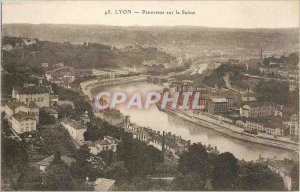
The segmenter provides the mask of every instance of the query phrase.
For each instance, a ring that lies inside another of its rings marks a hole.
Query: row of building
[[[187,81],[179,81],[173,82],[173,87],[176,92],[192,92],[194,96],[196,92],[201,93],[198,104],[202,107],[198,110],[193,110],[195,113],[204,112],[220,120],[235,124],[242,128],[247,132],[255,134],[259,132],[277,136],[285,136],[295,140],[299,137],[299,123],[297,114],[294,114],[289,120],[284,116],[282,107],[273,102],[258,102],[255,97],[247,96],[241,97],[237,94],[233,94],[232,92],[224,91],[219,92],[211,88],[196,85],[191,81],[185,80]],[[189,109],[192,109],[194,97],[190,96],[188,101]],[[178,106],[182,105],[184,99],[184,95],[179,95]],[[170,102],[166,107],[171,107],[172,103]]]
[[[42,110],[51,115],[55,118],[58,118],[58,114],[55,109],[51,108],[57,101],[59,97],[51,95],[52,90],[50,86],[36,85],[26,86],[17,88],[13,88],[12,94],[12,98],[6,103],[3,110],[5,113],[5,117],[11,125],[12,129],[18,134],[21,134],[25,132],[29,132],[36,131],[36,127],[39,122],[39,114],[41,110]]]

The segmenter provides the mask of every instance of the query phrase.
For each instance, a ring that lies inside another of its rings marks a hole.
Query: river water
[[[184,140],[189,140],[193,143],[201,142],[202,144],[214,146],[221,152],[225,152],[227,151],[233,153],[235,157],[241,160],[243,159],[249,161],[258,159],[260,155],[265,158],[275,158],[280,159],[287,158],[298,159],[298,154],[294,152],[282,149],[279,149],[262,145],[239,140],[214,131],[207,128],[190,122],[173,115],[168,114],[160,111],[154,106],[147,110],[125,109],[125,105],[122,105],[117,108],[123,113],[130,116],[130,121],[141,126],[149,127],[153,130],[171,132],[172,134],[181,135]],[[144,83],[133,83],[135,84],[117,85],[106,87],[112,91],[124,91],[130,94],[136,91],[140,91],[144,93],[157,90],[161,90],[163,86]],[[93,94],[97,93],[97,88],[93,90]]]

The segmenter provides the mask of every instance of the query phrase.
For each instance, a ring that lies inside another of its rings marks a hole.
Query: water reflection
[[[230,137],[214,131],[201,125],[197,125],[188,121],[182,119],[174,115],[171,115],[160,111],[154,106],[148,110],[126,110],[124,106],[119,106],[118,109],[125,114],[130,116],[131,121],[139,125],[152,128],[153,130],[171,132],[172,134],[181,135],[185,139],[195,143],[200,142],[206,145],[216,146],[219,151],[223,152],[228,151],[234,154],[238,159],[253,160],[257,160],[259,156],[271,158],[276,157],[281,159],[286,158],[291,158],[296,159],[298,156],[298,154],[290,151],[275,148],[243,141],[236,139]],[[136,83],[129,85],[121,85],[110,87],[111,91],[121,91],[132,92],[138,90],[144,92],[159,90],[163,87],[156,85],[143,83]]]

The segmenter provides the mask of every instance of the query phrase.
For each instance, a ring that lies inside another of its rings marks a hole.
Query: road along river
[[[298,159],[298,154],[292,151],[267,146],[239,140],[225,135],[205,127],[185,120],[174,115],[163,112],[157,109],[157,107],[153,105],[149,110],[139,110],[133,109],[127,110],[123,104],[117,108],[123,113],[130,116],[130,121],[141,126],[148,127],[157,131],[162,131],[171,132],[172,134],[181,135],[183,139],[188,140],[195,143],[200,142],[206,145],[216,146],[219,151],[222,152],[228,151],[234,154],[238,159],[251,160],[257,160],[260,156],[266,158],[273,158],[275,157],[279,159],[287,158]],[[151,91],[161,90],[163,86],[145,83],[131,83],[133,84],[107,86],[105,90],[116,91],[124,91],[128,93],[132,93],[135,91],[140,91],[144,93]],[[101,88],[94,88],[92,91],[92,95],[96,95]]]

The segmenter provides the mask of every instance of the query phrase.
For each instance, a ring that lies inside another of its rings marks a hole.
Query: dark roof
[[[15,99],[10,100],[6,105],[11,109],[14,109],[20,106],[23,106],[28,107],[26,105],[22,103]]]
[[[33,108],[39,108],[36,104],[35,102],[31,101],[28,105],[28,107]]]
[[[275,105],[273,106],[277,105],[273,102],[252,102],[245,105],[249,105],[251,107],[260,107],[262,106]]]
[[[50,93],[50,88],[45,86],[29,86],[27,87],[17,87],[13,88],[19,93],[17,94],[37,94]]]
[[[31,114],[24,112],[19,112],[13,115],[13,116],[16,120],[21,121],[29,119],[35,120],[35,116],[34,115],[30,113]]]
[[[110,141],[106,140],[97,140],[96,143],[100,145],[108,145],[112,144]]]

